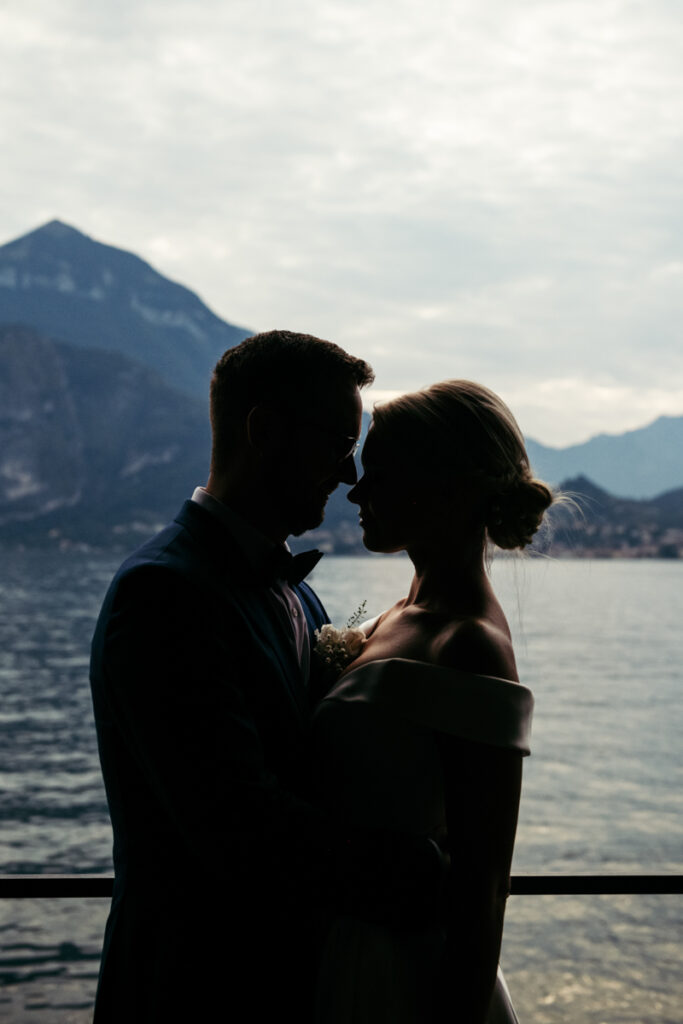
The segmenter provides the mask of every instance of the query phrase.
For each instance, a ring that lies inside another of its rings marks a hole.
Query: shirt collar
[[[198,504],[220,521],[239,545],[252,571],[257,575],[261,575],[272,562],[278,549],[283,548],[289,552],[288,544],[279,545],[267,538],[232,509],[209,493],[204,487],[199,486],[194,489],[191,500]]]

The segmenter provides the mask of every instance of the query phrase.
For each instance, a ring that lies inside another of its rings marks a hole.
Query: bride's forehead
[[[385,436],[377,432],[371,424],[361,454],[361,456],[364,466],[370,462],[375,463],[381,461],[389,460],[395,453],[395,449],[390,440]]]
[[[361,462],[364,469],[377,467],[397,472],[404,476],[419,476],[428,479],[435,474],[439,476],[444,458],[444,450],[432,439],[432,444],[422,444],[420,438],[409,432],[401,432],[400,436],[395,436],[390,429],[384,427],[378,428],[371,424],[361,451]],[[456,445],[449,445],[448,452],[452,451]]]

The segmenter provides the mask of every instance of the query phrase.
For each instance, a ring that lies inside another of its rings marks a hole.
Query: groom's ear
[[[271,407],[263,405],[259,405],[252,408],[247,416],[246,427],[247,445],[255,452],[262,455],[279,450],[282,445],[284,436],[284,428],[283,419],[279,411]]]

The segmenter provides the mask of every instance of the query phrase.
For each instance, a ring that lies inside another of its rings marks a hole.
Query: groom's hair
[[[324,393],[326,389],[349,386],[361,388],[374,382],[374,372],[368,363],[349,354],[336,344],[310,335],[281,330],[271,330],[250,337],[226,351],[215,366],[210,387],[210,411],[213,441],[212,464],[219,465],[243,428],[250,410],[260,404],[304,403],[318,388]]]

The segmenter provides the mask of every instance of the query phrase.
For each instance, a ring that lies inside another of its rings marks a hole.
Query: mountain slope
[[[54,341],[24,327],[0,327],[0,528],[4,541],[45,535],[52,528],[71,538],[106,544],[116,537],[117,528],[127,530],[136,523],[148,533],[154,524],[170,519],[195,485],[206,481],[209,457],[209,429],[204,401],[172,390],[155,372],[116,353],[81,349]]]
[[[206,399],[211,370],[220,355],[252,332],[223,322],[190,290],[167,279],[136,255],[98,242],[60,221],[55,220],[0,247],[0,322],[20,323],[75,345],[119,352],[153,368],[168,384]]]
[[[555,484],[568,478],[586,476],[613,494],[645,499],[683,485],[683,417],[662,416],[647,426],[618,435],[601,434],[582,444],[559,449],[547,447],[532,439],[527,439],[527,448],[532,466],[539,477]]]
[[[0,333],[0,524],[12,520],[30,520],[36,515],[77,504],[82,495],[85,482],[83,451],[83,434],[80,428],[73,396],[57,348],[48,340],[24,329],[1,328]]]

